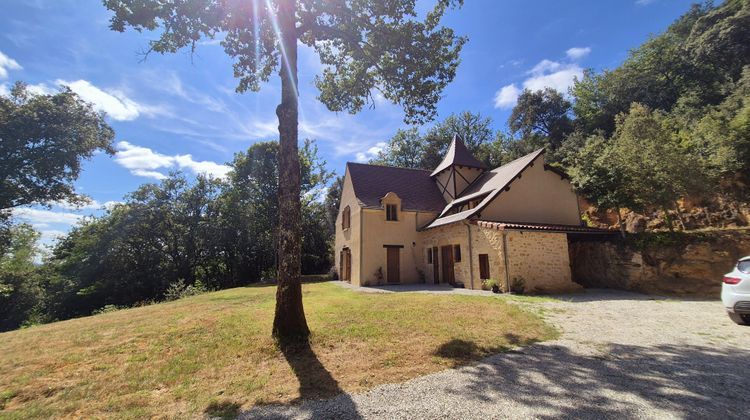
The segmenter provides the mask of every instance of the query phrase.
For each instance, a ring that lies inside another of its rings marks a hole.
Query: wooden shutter
[[[480,279],[484,280],[490,278],[490,275],[488,254],[479,254]]]
[[[460,245],[456,244],[458,245],[454,245],[453,249],[454,251],[454,261],[457,262],[461,262],[461,252]]]

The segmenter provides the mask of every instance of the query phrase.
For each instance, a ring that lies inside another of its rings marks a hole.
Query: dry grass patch
[[[275,287],[251,287],[226,290],[168,303],[71,320],[0,334],[0,417],[17,418],[74,416],[79,417],[176,417],[210,415],[231,416],[256,404],[292,402],[300,398],[327,397],[342,391],[361,391],[381,383],[397,382],[471,361],[513,347],[554,337],[555,331],[536,316],[498,298],[417,294],[367,294],[353,292],[330,283],[304,284],[305,308],[313,335],[309,346],[279,348],[270,336]]]

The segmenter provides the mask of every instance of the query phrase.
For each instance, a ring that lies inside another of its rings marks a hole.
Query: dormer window
[[[396,221],[398,220],[397,209],[397,205],[395,204],[386,204],[386,220],[389,221]]]
[[[349,229],[350,227],[350,207],[346,206],[343,211],[342,214],[342,229]]]

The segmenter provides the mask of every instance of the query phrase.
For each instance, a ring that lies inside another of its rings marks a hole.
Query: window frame
[[[385,205],[386,215],[386,221],[393,222],[397,222],[398,220],[398,205],[396,204],[387,204]]]
[[[479,264],[480,280],[485,280],[490,279],[490,273],[489,254],[478,254]]]
[[[350,229],[351,225],[351,210],[350,206],[347,205],[342,212],[342,220],[341,225],[343,230],[345,230]]]

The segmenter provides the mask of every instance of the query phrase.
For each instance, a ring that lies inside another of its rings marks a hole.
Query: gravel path
[[[259,407],[242,415],[246,418],[384,418],[388,419],[441,418],[617,418],[628,417],[651,418],[748,418],[750,414],[750,327],[735,326],[727,317],[720,302],[658,299],[631,293],[590,289],[586,294],[560,297],[566,301],[527,304],[533,309],[544,308],[545,318],[563,332],[560,339],[489,357],[478,363],[417,378],[404,383],[379,386],[366,393],[354,395],[344,394],[329,400],[308,401],[296,406]]]

